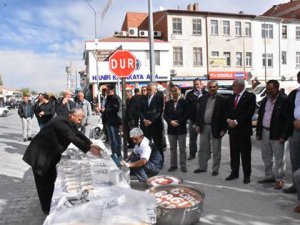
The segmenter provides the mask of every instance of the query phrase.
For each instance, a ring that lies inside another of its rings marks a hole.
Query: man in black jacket
[[[22,121],[23,140],[25,142],[28,140],[32,140],[32,136],[31,138],[32,132],[32,119],[34,114],[34,110],[33,105],[29,100],[29,96],[26,94],[25,93],[23,97],[23,101],[19,106],[18,111],[18,115],[19,115]]]
[[[103,110],[102,110],[105,115],[106,120],[107,124],[108,133],[110,142],[111,142],[111,149],[113,154],[117,154],[118,158],[122,158],[121,151],[121,145],[120,126],[122,125],[121,116],[120,98],[115,93],[115,86],[114,84],[111,84],[107,85],[107,98],[105,106]]]
[[[227,181],[239,178],[240,157],[241,158],[244,175],[243,183],[246,184],[250,183],[251,169],[251,152],[252,146],[251,141],[251,137],[253,133],[252,128],[252,117],[255,111],[256,105],[256,98],[254,94],[249,92],[245,89],[245,85],[244,80],[238,79],[234,80],[232,86],[234,94],[228,98],[227,105],[227,119],[230,147],[231,173],[226,179]]]
[[[206,93],[206,91],[202,89],[202,85],[201,80],[197,78],[193,81],[194,89],[187,94],[186,97],[187,104],[189,107],[189,148],[190,152],[189,155],[188,160],[194,159],[197,152],[197,145],[198,147],[197,141],[198,133],[196,130],[197,107],[198,102],[202,95]]]
[[[84,112],[80,109],[72,109],[68,115],[64,116],[58,116],[52,120],[35,136],[26,150],[22,159],[32,167],[37,190],[43,212],[48,214],[51,206],[51,199],[53,194],[56,177],[56,164],[60,161],[61,155],[67,148],[71,142],[72,143],[84,152],[92,151],[90,152],[95,155],[100,155],[100,150],[99,146],[93,144],[88,138],[78,131],[77,126],[84,117]]]
[[[168,170],[169,172],[177,169],[177,142],[179,146],[179,160],[182,172],[187,172],[186,163],[186,137],[187,131],[186,126],[186,122],[188,118],[188,105],[184,99],[180,98],[181,94],[181,90],[179,86],[175,85],[171,88],[172,99],[166,102],[163,116],[168,125],[168,130],[167,130],[170,147],[171,156],[170,159],[170,167]]]
[[[274,188],[277,189],[281,189],[284,184],[283,180],[285,171],[284,152],[284,144],[288,137],[288,130],[289,122],[287,118],[286,108],[286,95],[281,94],[279,91],[279,82],[276,80],[271,80],[267,82],[266,89],[266,97],[262,101],[258,113],[258,118],[256,132],[256,138],[260,141],[262,158],[264,163],[265,169],[265,178],[257,182],[260,183],[275,183]],[[273,156],[275,165],[273,172]]]
[[[76,103],[70,100],[72,95],[71,91],[67,90],[66,90],[62,99],[58,100],[55,105],[55,110],[58,116],[59,115],[68,115],[69,112],[76,107]]]
[[[198,158],[198,166],[200,167],[193,172],[196,173],[207,172],[208,162],[209,157],[210,159],[211,149],[212,149],[213,154],[212,175],[216,177],[219,173],[219,169],[221,160],[221,146],[222,138],[226,132],[227,128],[226,119],[226,101],[225,97],[217,94],[218,86],[217,81],[209,81],[207,86],[208,88],[209,94],[204,96],[199,99],[199,104],[197,116],[197,128],[200,134],[200,144],[201,148],[199,149]]]
[[[300,169],[300,87],[291,92],[288,96],[287,103],[287,107],[286,107],[289,117],[290,122],[289,131],[289,145],[290,157],[292,170],[293,174],[296,170]],[[293,185],[288,188],[284,189],[283,190],[284,193],[296,193],[297,191],[295,186],[295,182],[293,179]],[[297,76],[297,80],[300,85],[300,72],[298,72]]]

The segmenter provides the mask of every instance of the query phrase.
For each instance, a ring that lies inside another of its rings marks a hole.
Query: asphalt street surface
[[[165,152],[165,164],[163,169],[160,174],[171,174],[177,176],[182,177],[186,184],[194,185],[205,193],[203,212],[200,221],[195,224],[207,225],[211,224],[218,225],[300,225],[300,214],[293,213],[293,209],[297,203],[297,199],[296,194],[283,194],[281,190],[274,190],[272,184],[264,185],[257,183],[257,180],[264,176],[264,169],[258,144],[254,137],[252,140],[253,145],[252,154],[252,171],[251,182],[247,185],[243,184],[243,174],[240,170],[240,178],[232,181],[224,181],[230,172],[228,135],[223,138],[222,157],[219,176],[211,176],[211,160],[209,160],[209,165],[208,172],[199,174],[193,173],[193,169],[197,169],[197,159],[188,161],[187,165],[188,173],[182,173],[179,169],[172,172],[166,172],[169,167],[170,159],[169,148]],[[21,160],[28,143],[22,141],[21,121],[17,114],[17,110],[12,109],[6,117],[0,117],[0,209],[0,225],[8,224],[11,225],[42,225],[45,217],[41,210],[34,183],[32,172],[29,166]],[[288,187],[291,183],[291,172],[288,152],[286,149],[286,157],[287,167],[285,187]],[[35,117],[33,120],[33,135],[39,131]],[[99,116],[93,116],[92,123],[96,124]]]

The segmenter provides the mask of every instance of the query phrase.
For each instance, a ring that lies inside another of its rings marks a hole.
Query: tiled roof
[[[296,19],[300,18],[300,1],[298,0],[299,1],[294,1],[277,5],[273,5],[273,7],[266,11],[263,15],[264,16],[268,16],[284,18],[292,18]]]
[[[140,29],[146,29],[147,27],[147,23],[148,13],[131,12],[127,12],[121,29],[123,31],[127,31],[129,27],[136,27]]]

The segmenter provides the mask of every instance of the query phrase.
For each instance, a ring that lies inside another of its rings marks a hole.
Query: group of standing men
[[[72,93],[67,90],[61,99],[57,100],[54,96],[50,96],[46,93],[42,93],[38,94],[36,101],[29,101],[29,95],[25,94],[23,96],[23,100],[20,104],[18,109],[18,113],[22,121],[23,141],[26,142],[27,140],[32,141],[32,119],[35,114],[38,124],[41,129],[53,118],[57,115],[67,115],[72,109],[77,108],[81,108],[84,112],[85,117],[78,126],[78,127],[83,134],[88,135],[88,130],[86,129],[89,123],[90,118],[92,114],[91,104],[84,98],[84,93],[80,91],[77,94],[75,102],[71,100]]]

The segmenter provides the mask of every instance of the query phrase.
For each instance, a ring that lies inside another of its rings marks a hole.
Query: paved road
[[[228,137],[225,137],[223,142],[222,155],[222,161],[220,175],[216,177],[212,177],[210,171],[203,174],[195,174],[191,172],[198,167],[196,160],[188,161],[188,173],[181,173],[180,170],[169,173],[174,175],[181,176],[187,184],[193,184],[205,192],[204,209],[201,220],[198,224],[205,225],[284,225],[300,225],[300,215],[293,212],[296,201],[296,194],[288,195],[284,194],[280,191],[276,190],[270,185],[265,185],[257,184],[256,181],[263,176],[263,167],[259,149],[255,140],[253,140],[253,151],[252,156],[253,174],[250,185],[244,185],[241,178],[233,181],[225,182],[225,178],[229,173],[229,160]],[[31,171],[29,167],[21,160],[28,143],[22,142],[21,127],[21,122],[16,113],[16,110],[11,110],[8,116],[4,118],[0,117],[0,153],[1,157],[0,164],[0,225],[4,224],[15,225],[42,225],[45,217],[41,211]],[[167,149],[166,154],[166,162],[162,174],[168,174],[167,170],[169,166],[169,152]],[[287,173],[286,177],[287,187],[291,182],[290,166],[287,162]],[[34,118],[34,133],[38,132],[38,126]],[[289,163],[289,157],[286,153],[286,159]],[[97,120],[95,116],[93,120],[95,124]]]

